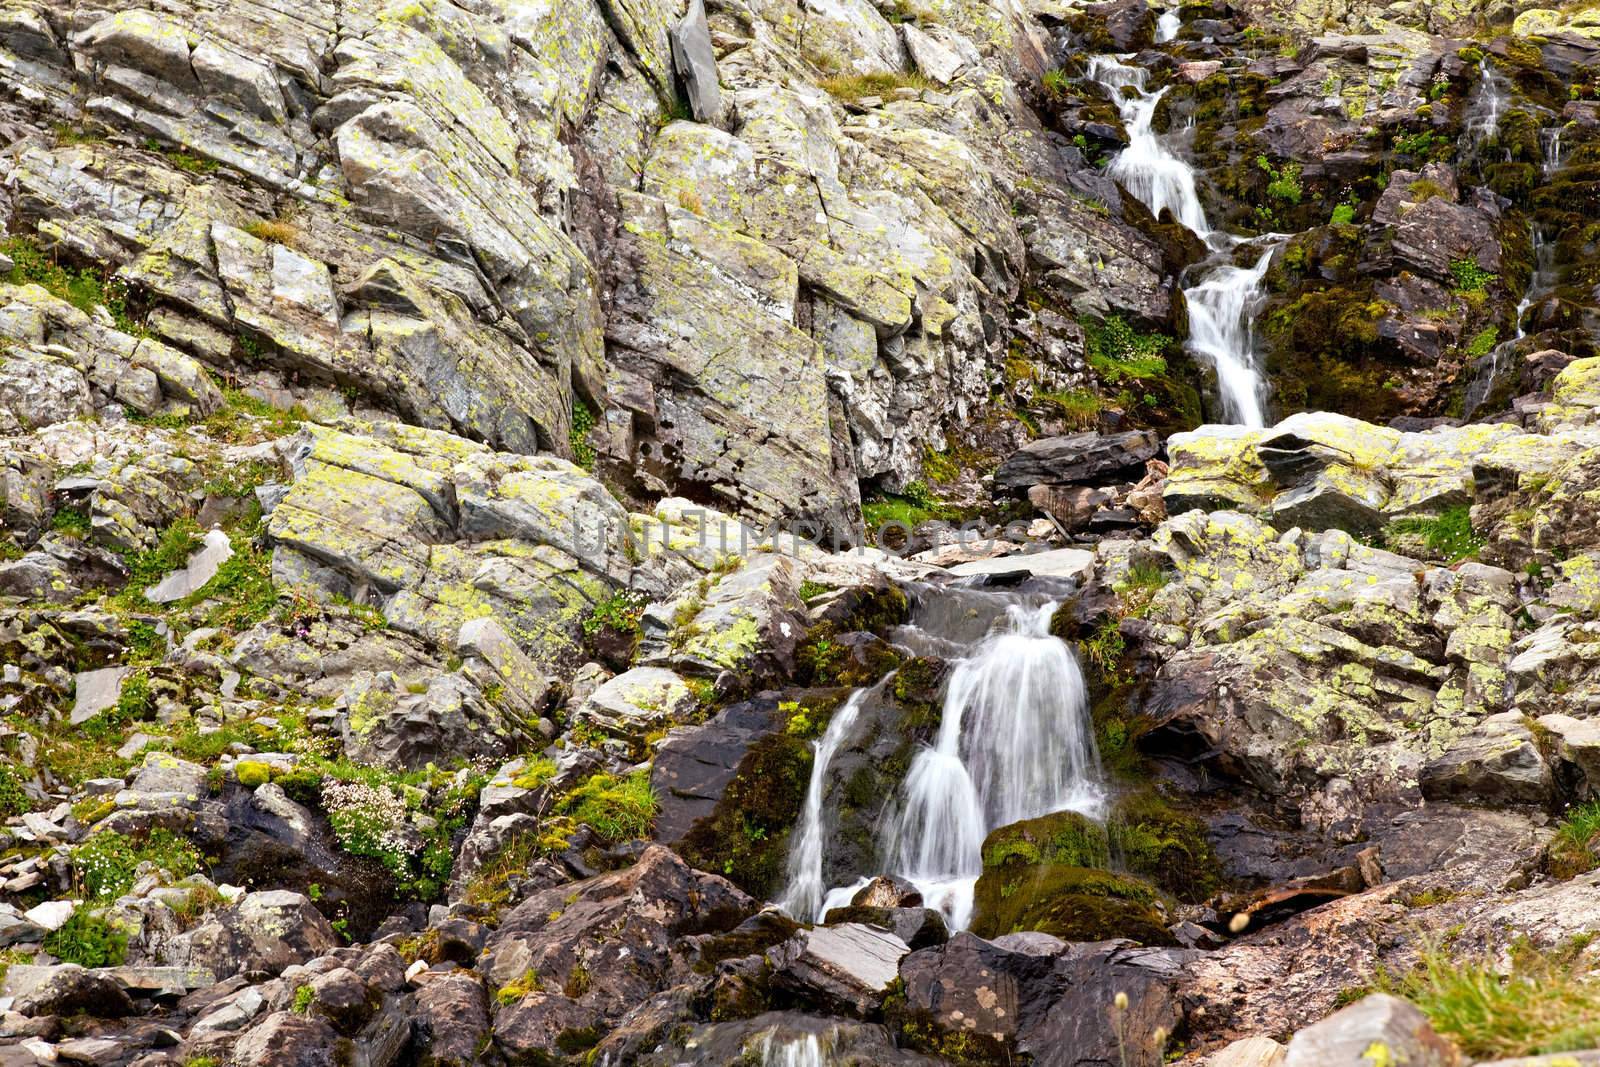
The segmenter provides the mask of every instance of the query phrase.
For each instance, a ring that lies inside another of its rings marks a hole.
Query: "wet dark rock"
[[[1180,965],[1195,954],[1186,951],[1138,949],[1119,944],[1067,945],[1056,939],[1032,933],[990,942],[963,932],[941,947],[913,953],[902,962],[901,974],[905,987],[905,1004],[891,1008],[891,1018],[916,1048],[948,1055],[962,1063],[1003,1062],[1006,1057],[1025,1052],[1040,1066],[1075,1067],[1160,1055],[1155,1031],[1173,1032],[1183,1015],[1174,987]],[[1118,992],[1127,995],[1127,1009],[1115,1007]]]
[[[1116,434],[1083,433],[1031,442],[1002,463],[995,476],[998,485],[1014,488],[1024,488],[1041,484],[1095,483],[1131,476],[1136,479],[1143,474],[1145,462],[1156,455],[1160,447],[1159,438],[1151,431],[1129,431]]]
[[[476,1063],[490,1030],[487,995],[482,982],[476,975],[458,973],[431,977],[423,983],[416,996],[415,1030],[419,1067],[467,1067]]]
[[[651,772],[651,780],[661,804],[655,822],[655,839],[669,845],[682,839],[698,821],[712,815],[755,742],[783,729],[785,719],[776,712],[776,701],[763,699],[733,705],[720,711],[704,725],[685,727],[672,731],[658,748]]]
[[[59,964],[29,976],[30,986],[16,997],[11,1009],[26,1016],[69,1015],[79,1012],[103,1018],[120,1018],[134,1014],[133,1002],[122,985],[108,975],[73,964]],[[13,974],[11,979],[14,984],[21,975]]]
[[[550,1045],[558,1037],[612,1024],[655,993],[691,977],[687,939],[690,935],[727,932],[758,908],[756,902],[722,878],[691,869],[674,852],[651,845],[632,867],[537,893],[507,913],[489,940],[480,966],[495,989],[524,988],[528,990],[495,1017],[496,1042],[519,1055]]]

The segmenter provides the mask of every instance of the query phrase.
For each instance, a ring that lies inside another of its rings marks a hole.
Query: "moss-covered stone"
[[[1088,868],[1044,863],[1029,864],[1018,861],[984,869],[975,890],[973,932],[988,939],[1012,932],[1039,931],[1071,941],[1098,941],[1124,937],[1146,945],[1169,945],[1175,943],[1154,906],[1157,895],[1150,886],[1130,877]]]
[[[812,764],[812,746],[808,741],[785,732],[766,736],[751,747],[711,817],[700,822],[680,843],[677,850],[692,866],[726,876],[744,890],[761,899],[771,899],[782,887],[791,830],[803,806]]]
[[[1197,817],[1177,809],[1153,790],[1147,789],[1120,797],[1107,823],[1113,862],[1142,877],[1147,878],[1165,892],[1186,903],[1202,903],[1218,889],[1222,881],[1220,865],[1206,833],[1206,825]]]

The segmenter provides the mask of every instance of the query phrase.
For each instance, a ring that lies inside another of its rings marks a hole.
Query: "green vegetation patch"
[[[650,782],[648,770],[641,770],[620,777],[605,773],[596,774],[563,797],[558,807],[559,813],[568,815],[576,821],[588,825],[610,842],[621,842],[649,836],[658,805],[657,797]]]
[[[840,75],[823,79],[819,83],[820,87],[840,101],[855,102],[869,96],[885,96],[899,89],[925,90],[934,88],[934,84],[921,74],[901,72],[877,72],[868,74],[856,74]]]
[[[80,907],[62,926],[48,935],[43,944],[45,951],[65,962],[77,964],[89,968],[120,966],[125,960],[128,940],[126,935],[112,923],[99,911]]]
[[[1547,865],[1552,877],[1565,880],[1595,869],[1600,863],[1600,854],[1596,853],[1594,845],[1600,834],[1600,801],[1592,801],[1571,808],[1560,821],[1547,853]]]
[[[13,285],[38,284],[55,296],[90,314],[99,306],[106,307],[119,331],[140,336],[143,328],[131,318],[126,302],[127,290],[124,283],[98,270],[66,267],[39,248],[31,236],[15,236],[0,243],[0,250],[10,257],[14,265],[6,280]]]
[[[76,878],[84,893],[90,900],[112,900],[128,892],[137,880],[139,866],[147,862],[170,875],[175,882],[200,870],[203,860],[199,852],[187,838],[164,829],[155,829],[140,838],[113,832],[94,833],[72,850],[72,860]]]
[[[1471,522],[1470,505],[1462,504],[1447,509],[1438,516],[1433,518],[1419,517],[1400,519],[1388,525],[1382,534],[1385,544],[1394,544],[1407,536],[1419,539],[1433,557],[1453,563],[1475,554],[1485,543],[1485,538],[1473,530]]]
[[[1138,381],[1163,377],[1169,369],[1164,354],[1172,342],[1170,337],[1159,333],[1138,331],[1118,315],[1097,322],[1092,320],[1081,323],[1085,334],[1087,358],[1090,365],[1113,385],[1128,380]]]
[[[1380,971],[1374,984],[1377,990],[1406,998],[1425,1012],[1436,1031],[1452,1039],[1471,1059],[1497,1060],[1594,1048],[1600,1044],[1600,984],[1577,959],[1591,938],[1584,936],[1553,950],[1537,950],[1524,943],[1513,947],[1510,969],[1502,971],[1491,959],[1465,960],[1438,945],[1425,950],[1415,968],[1403,975]]]

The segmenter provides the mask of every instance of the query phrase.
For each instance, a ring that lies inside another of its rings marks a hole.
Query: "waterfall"
[[[826,1063],[824,1045],[817,1034],[809,1033],[794,1037],[780,1037],[775,1033],[769,1033],[762,1040],[759,1053],[761,1067],[823,1067]]]
[[[1253,268],[1225,265],[1208,272],[1199,283],[1184,290],[1189,312],[1190,331],[1187,348],[1215,369],[1225,421],[1252,427],[1264,427],[1265,382],[1256,361],[1254,339],[1254,318],[1262,296],[1261,285],[1277,245],[1263,252]]]
[[[1528,287],[1515,311],[1516,334],[1515,339],[1519,340],[1526,337],[1525,320],[1528,312],[1556,286],[1555,250],[1539,227],[1535,226],[1532,231],[1531,239],[1535,265]]]
[[[1155,40],[1158,44],[1171,42],[1176,39],[1181,29],[1181,21],[1178,9],[1174,7],[1164,12],[1157,20]]]
[[[1054,604],[1031,607],[1012,605],[1001,628],[955,666],[946,687],[941,724],[934,746],[919,752],[902,787],[899,810],[886,822],[881,844],[888,871],[916,884],[928,905],[943,911],[952,928],[962,929],[970,922],[974,886],[982,870],[981,845],[989,830],[1024,819],[1069,809],[1097,815],[1104,801],[1097,754],[1090,729],[1086,685],[1073,651],[1048,632]]]
[[[1561,125],[1542,129],[1540,133],[1540,138],[1543,161],[1542,170],[1545,177],[1549,177],[1561,169],[1565,162],[1562,142],[1564,129]]]
[[[1152,128],[1153,114],[1166,89],[1151,93],[1145,91],[1147,72],[1109,56],[1095,56],[1090,60],[1088,76],[1107,88],[1121,115],[1130,142],[1112,161],[1107,172],[1158,217],[1167,209],[1187,228],[1204,238],[1210,237],[1210,226],[1198,196],[1193,168],[1171,152]]]
[[[836,712],[815,747],[807,794],[788,859],[786,889],[776,904],[790,915],[804,919],[820,921],[826,906],[823,876],[824,832],[823,802],[829,764],[840,746],[853,728],[869,689],[862,689],[854,692]]]
[[[1468,121],[1467,130],[1477,144],[1491,141],[1497,136],[1500,117],[1507,101],[1503,81],[1486,57],[1480,64],[1480,89],[1473,105],[1473,112]]]
[[[1184,291],[1190,314],[1190,336],[1185,347],[1216,370],[1223,420],[1253,427],[1264,426],[1267,389],[1254,349],[1254,318],[1261,302],[1261,284],[1275,247],[1265,251],[1253,269],[1237,267],[1226,254]],[[1154,112],[1165,91],[1147,92],[1147,72],[1108,55],[1090,59],[1088,75],[1107,89],[1121,113],[1130,143],[1109,166],[1108,173],[1159,218],[1163,210],[1170,210],[1175,218],[1205,241],[1214,252],[1229,253],[1240,241],[1229,234],[1212,230],[1198,195],[1194,169],[1171,151],[1151,129]]]

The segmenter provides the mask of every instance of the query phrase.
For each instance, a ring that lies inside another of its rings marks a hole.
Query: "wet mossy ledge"
[[[1152,790],[1140,790],[1117,799],[1104,823],[1075,812],[1060,812],[998,828],[987,837],[982,849],[983,869],[975,893],[973,930],[985,938],[1023,930],[1037,930],[1072,940],[1101,940],[1124,937],[1149,945],[1171,944],[1162,902],[1201,903],[1222,885],[1220,867],[1201,821],[1178,811]]]

